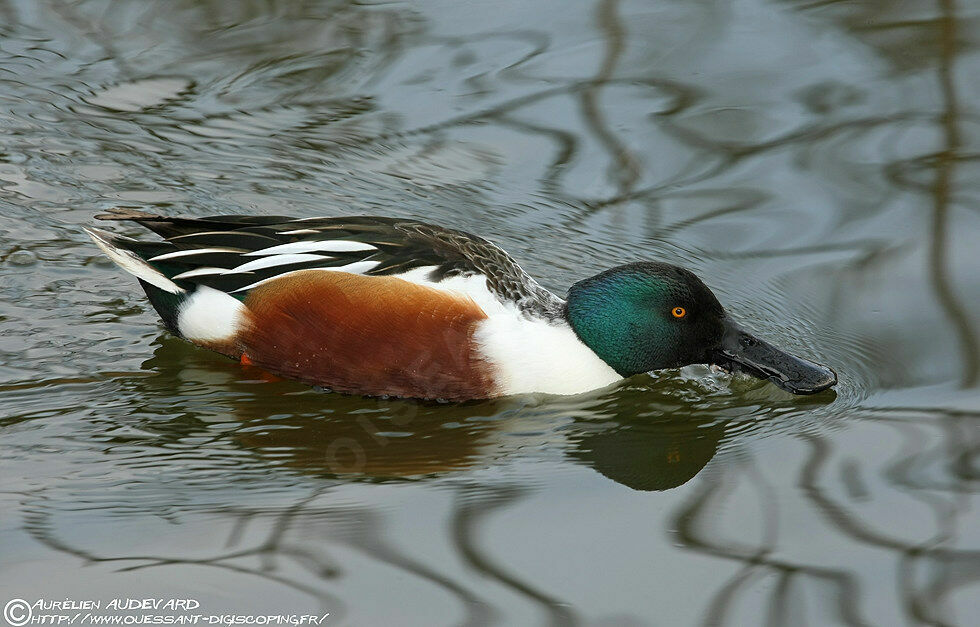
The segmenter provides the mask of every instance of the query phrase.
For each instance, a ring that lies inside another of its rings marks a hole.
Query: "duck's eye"
[[[680,319],[685,317],[687,313],[686,309],[680,306],[673,308],[671,312],[674,317]]]

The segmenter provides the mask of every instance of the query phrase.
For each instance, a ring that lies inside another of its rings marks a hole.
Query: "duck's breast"
[[[506,395],[527,393],[576,394],[610,385],[623,378],[582,342],[567,323],[526,316],[516,311],[493,315],[479,322],[474,336],[478,353],[493,366],[492,372],[500,393]]]

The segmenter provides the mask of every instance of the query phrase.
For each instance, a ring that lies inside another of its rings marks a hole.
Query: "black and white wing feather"
[[[503,303],[512,303],[526,313],[549,319],[560,317],[564,302],[532,279],[507,253],[487,240],[471,234],[411,220],[368,216],[296,219],[282,216],[248,216],[232,215],[197,218],[168,217],[119,208],[95,217],[103,219],[134,221],[165,238],[161,241],[146,241],[115,237],[115,243],[134,253],[184,290],[200,284],[243,298],[251,288],[289,272],[318,268],[368,275],[398,275],[425,267],[430,281],[437,282],[457,276],[483,275],[488,289]]]

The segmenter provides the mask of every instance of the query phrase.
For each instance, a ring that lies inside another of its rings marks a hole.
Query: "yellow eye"
[[[685,317],[687,313],[685,308],[681,307],[674,307],[671,312],[674,317],[679,319]]]

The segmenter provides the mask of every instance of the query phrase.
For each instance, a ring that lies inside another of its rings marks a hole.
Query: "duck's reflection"
[[[697,417],[651,423],[623,417],[612,421],[602,429],[582,429],[569,455],[575,459],[586,464],[610,479],[634,489],[646,491],[671,489],[686,483],[705,467],[715,454],[724,435],[726,423]]]
[[[167,338],[143,366],[160,374],[143,382],[148,385],[174,385],[173,377],[211,388],[218,382],[235,396],[228,406],[238,427],[230,432],[236,443],[263,457],[271,464],[312,474],[361,481],[417,480],[490,465],[531,446],[562,452],[565,458],[590,467],[607,478],[637,490],[667,490],[686,483],[706,466],[731,428],[740,423],[738,416],[758,416],[759,406],[733,407],[732,395],[694,404],[678,395],[678,382],[658,382],[655,391],[646,386],[622,387],[588,396],[538,399],[507,399],[459,404],[438,404],[396,399],[376,399],[324,393],[289,381],[267,380],[264,374]]]
[[[332,414],[271,417],[253,415],[236,435],[238,442],[280,464],[307,472],[369,480],[411,479],[438,475],[485,465],[514,451],[506,442],[521,425],[520,418],[499,418],[499,410],[508,411],[505,403],[476,403],[471,405],[402,407],[412,401],[381,402],[381,408],[365,407],[363,398],[354,403],[329,397]],[[637,490],[666,490],[683,484],[696,475],[713,457],[725,433],[725,423],[700,417],[646,422],[641,418],[608,417],[599,422],[592,414],[586,419],[575,419],[558,433],[551,431],[517,435],[523,445],[537,439],[541,445],[563,446],[571,459],[588,466],[612,480]]]
[[[290,414],[273,417],[253,414],[247,418],[247,425],[235,434],[239,443],[283,465],[308,472],[358,479],[409,479],[442,474],[465,469],[477,464],[491,455],[497,424],[491,419],[495,414],[495,405],[478,404],[466,406],[415,404],[411,401],[377,401],[331,394],[318,400],[323,406],[319,414]]]

